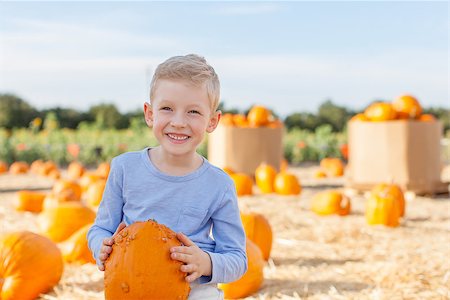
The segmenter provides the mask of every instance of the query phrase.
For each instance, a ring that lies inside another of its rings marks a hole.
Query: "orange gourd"
[[[234,126],[233,116],[234,115],[230,113],[226,113],[222,115],[220,119],[220,124],[224,125],[225,126]]]
[[[83,193],[86,192],[90,185],[95,182],[101,179],[99,175],[96,173],[88,171],[86,171],[83,175],[78,182],[81,187],[81,189]]]
[[[255,178],[256,184],[262,193],[273,193],[274,191],[274,181],[277,173],[274,167],[265,163],[262,163],[256,168],[255,173]]]
[[[74,161],[69,164],[67,172],[67,177],[72,180],[77,180],[82,176],[85,171],[85,169],[83,165],[81,163]]]
[[[236,190],[236,192],[238,196],[251,195],[253,194],[253,181],[251,177],[243,173],[235,173],[230,175],[235,184]]]
[[[10,173],[15,175],[20,174],[24,174],[28,172],[29,171],[29,167],[28,163],[21,161],[16,161],[11,164],[9,170]]]
[[[301,190],[301,186],[299,181],[296,176],[290,173],[286,172],[281,172],[276,175],[274,183],[274,189],[277,194],[286,195],[296,195],[300,194]]]
[[[350,199],[338,191],[326,191],[315,194],[312,200],[311,208],[313,212],[319,215],[326,215],[337,214],[342,216],[349,215],[351,207]]]
[[[320,161],[320,166],[323,171],[330,177],[336,177],[343,176],[344,172],[344,165],[341,159],[337,158],[325,158]]]
[[[393,107],[391,103],[381,102],[376,102],[368,106],[364,112],[365,117],[370,121],[378,122],[381,121],[387,121],[396,119],[397,115],[397,114]]]
[[[95,261],[90,250],[89,251],[87,240],[87,233],[93,223],[88,223],[90,224],[85,225],[70,236],[67,240],[63,242],[58,245],[61,250],[64,261],[68,263],[76,263],[80,264],[93,263],[95,264]]]
[[[41,232],[55,242],[60,242],[65,240],[82,227],[87,224],[94,222],[95,216],[95,212],[81,203],[72,201],[70,202],[59,203],[51,206],[45,206],[38,218],[38,221]]]
[[[46,196],[46,194],[41,192],[24,190],[17,192],[17,194],[15,206],[16,210],[20,211],[41,212],[42,210],[43,202]]]
[[[377,193],[371,192],[369,197],[366,203],[366,220],[369,225],[384,225],[390,227],[395,227],[399,226],[399,221],[401,210],[399,203],[392,194],[388,193]]]
[[[404,196],[402,189],[398,185],[394,184],[393,184],[382,183],[377,185],[373,188],[371,192],[385,198],[389,197],[393,199],[398,202],[400,213],[400,217],[403,217],[405,213],[406,202]]]
[[[235,173],[230,167],[223,167],[222,170],[229,175],[231,175]]]
[[[106,261],[104,279],[105,299],[187,299],[190,291],[190,285],[185,279],[186,274],[179,269],[184,263],[170,259],[170,248],[181,245],[180,241],[176,238],[176,233],[167,227],[154,221],[150,220],[145,222],[136,222],[125,228],[116,235],[112,253]]]
[[[35,174],[39,174],[39,173],[41,169],[44,165],[44,161],[40,159],[33,161],[30,166],[30,172],[34,173]]]
[[[248,239],[247,238],[246,251],[248,262],[248,267],[247,272],[238,280],[230,283],[220,284],[219,283],[219,287],[224,293],[225,298],[230,299],[237,299],[246,297],[251,295],[259,290],[263,282],[264,278],[263,270],[265,262],[261,250],[253,242]]]
[[[95,172],[99,177],[103,179],[107,179],[110,171],[110,164],[106,162],[102,162],[104,163],[99,164]]]
[[[248,127],[249,125],[248,121],[246,116],[241,114],[236,114],[234,115],[233,116],[233,124],[238,127]]]
[[[247,118],[249,126],[254,127],[259,127],[268,125],[270,121],[271,117],[271,113],[268,109],[263,106],[255,105],[250,110],[247,115]]]
[[[8,166],[4,161],[0,161],[0,174],[5,173],[8,171]]]
[[[241,213],[241,218],[244,229],[247,237],[259,247],[263,255],[264,260],[266,261],[269,259],[272,247],[273,234],[272,229],[268,220],[262,214],[256,213]]]
[[[351,122],[356,121],[369,121],[369,120],[364,113],[359,113],[355,115],[350,119]]]
[[[394,108],[397,113],[397,117],[400,119],[417,119],[422,113],[422,108],[418,100],[414,97],[410,95],[404,95],[397,97],[392,103],[393,108]]]
[[[86,192],[86,202],[87,202],[89,206],[96,207],[100,204],[106,184],[106,180],[99,180],[99,181],[92,183],[88,188]]]
[[[53,173],[55,173],[55,171],[59,173],[57,165],[53,162],[52,161],[48,161],[44,163],[43,163],[42,167],[38,169],[38,173],[39,175],[48,176]]]
[[[55,244],[47,238],[31,232],[25,231],[2,234],[0,238],[0,299],[5,300],[25,300],[37,298],[40,294],[48,292],[52,287],[58,284],[63,272],[63,262],[61,253]]]
[[[419,121],[426,122],[431,122],[436,121],[436,118],[431,114],[422,114],[418,119]]]
[[[56,181],[52,189],[52,193],[56,195],[60,200],[67,201],[79,201],[81,198],[82,191],[81,186],[77,183],[73,181],[64,179],[63,179]]]

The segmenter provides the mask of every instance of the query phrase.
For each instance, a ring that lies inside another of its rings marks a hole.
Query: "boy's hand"
[[[185,246],[172,247],[170,250],[172,259],[180,261],[186,263],[181,266],[180,270],[190,274],[185,278],[187,282],[192,282],[203,275],[210,276],[211,274],[212,265],[210,256],[204,251],[202,250],[185,235],[182,233],[177,233],[177,237]]]
[[[112,237],[103,239],[103,243],[100,251],[99,258],[101,262],[101,265],[97,266],[100,271],[104,271],[105,269],[104,263],[109,256],[112,251],[112,246],[114,243],[114,239],[117,234],[123,229],[126,227],[125,223],[121,222]]]

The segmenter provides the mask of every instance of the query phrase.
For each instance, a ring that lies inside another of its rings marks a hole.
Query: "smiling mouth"
[[[186,140],[190,138],[190,136],[186,135],[182,135],[167,133],[169,134],[166,134],[168,137],[174,140],[178,141],[182,141]]]

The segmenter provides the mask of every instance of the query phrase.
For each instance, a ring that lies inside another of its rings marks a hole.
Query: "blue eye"
[[[192,110],[190,111],[189,112],[189,113],[198,114],[200,114],[200,112],[196,110]]]

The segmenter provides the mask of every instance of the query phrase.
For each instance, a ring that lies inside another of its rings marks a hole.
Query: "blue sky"
[[[327,99],[354,109],[362,109],[375,99],[391,100],[400,94],[409,93],[415,95],[425,107],[449,106],[449,2],[255,2],[185,2],[0,2],[0,93],[8,92],[15,93],[39,109],[58,106],[87,110],[91,106],[102,102],[114,103],[123,112],[140,108],[148,98],[148,85],[156,65],[170,56],[192,53],[202,54],[215,67],[222,84],[221,97],[227,107],[245,109],[254,104],[264,104],[284,116],[297,111],[315,111],[319,105]]]

